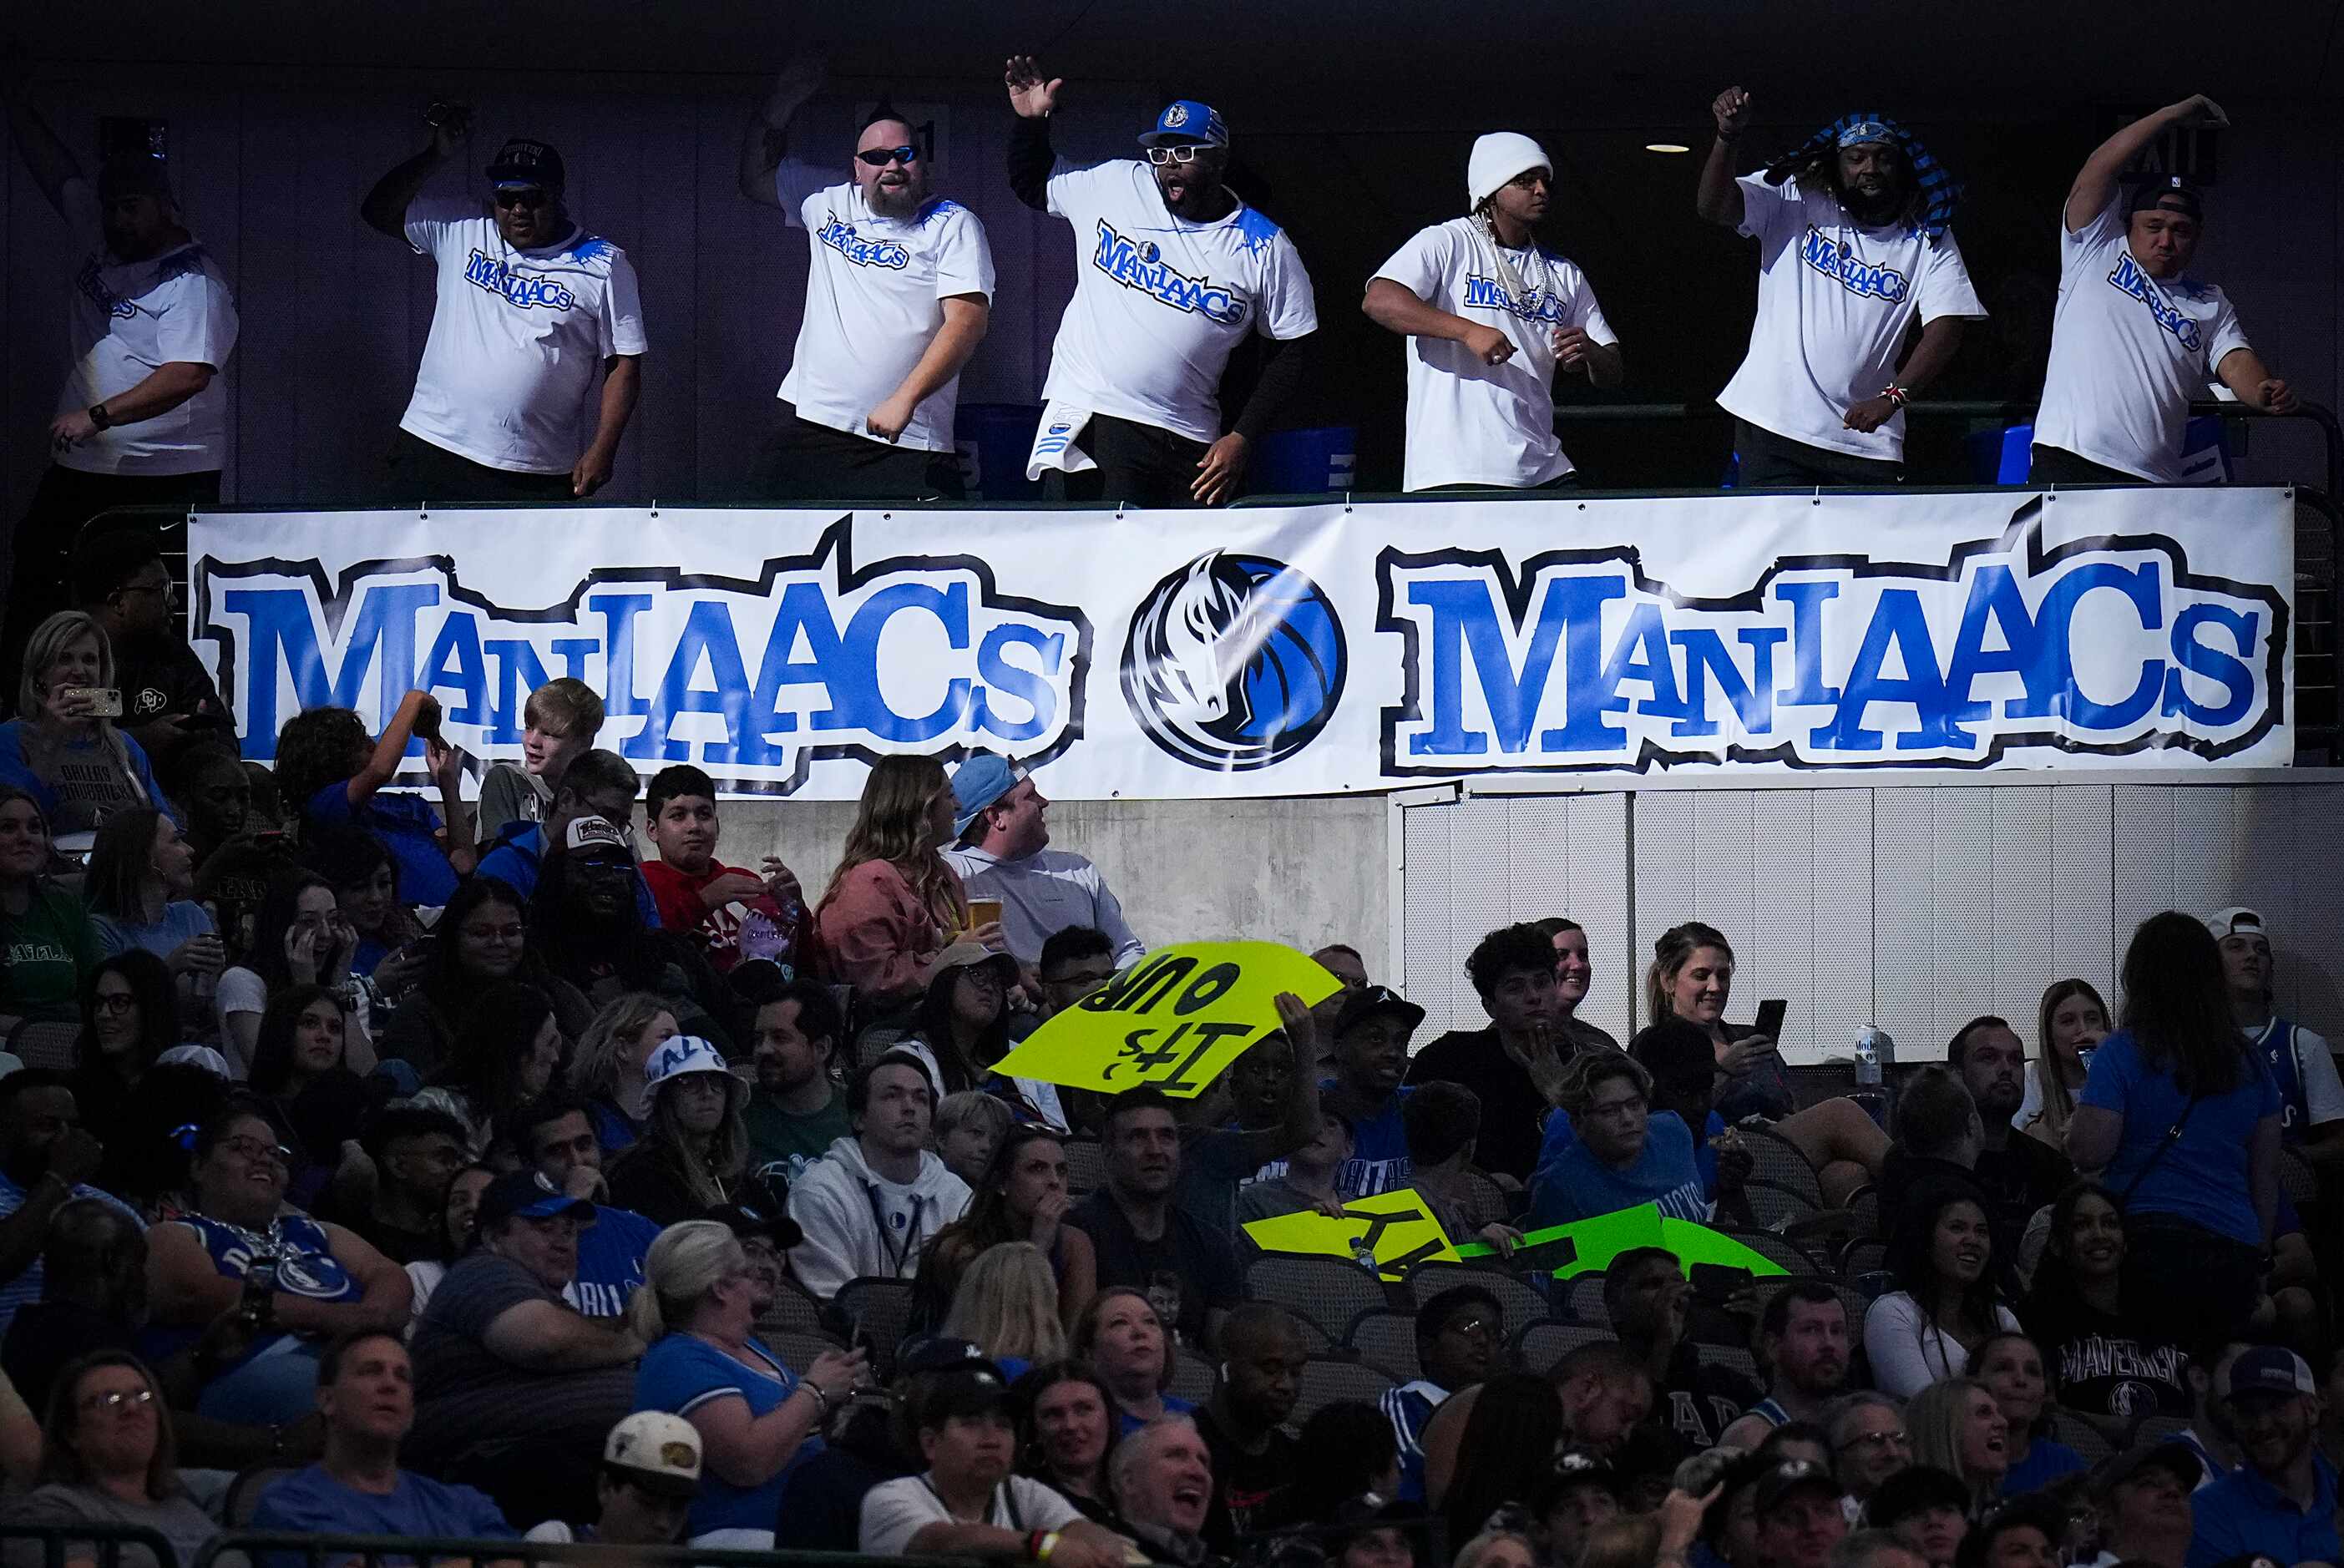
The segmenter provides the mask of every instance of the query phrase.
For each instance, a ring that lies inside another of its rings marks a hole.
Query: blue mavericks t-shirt
[[[688,1333],[670,1331],[652,1346],[640,1363],[635,1382],[633,1408],[638,1411],[663,1411],[688,1418],[693,1410],[712,1400],[737,1396],[745,1401],[751,1419],[762,1418],[792,1396],[800,1380],[755,1339],[748,1340],[747,1354],[763,1369],[754,1369]],[[819,1433],[809,1435],[776,1472],[757,1487],[742,1487],[727,1482],[712,1469],[703,1469],[700,1490],[692,1506],[686,1533],[690,1537],[726,1529],[773,1530],[785,1482],[791,1471],[824,1449]]]
[[[347,778],[318,790],[303,807],[306,820],[318,825],[349,825],[371,831],[381,839],[399,865],[399,899],[409,905],[438,906],[446,905],[458,888],[457,875],[434,836],[440,824],[429,805],[416,795],[379,791],[364,807],[353,809],[349,801]]]
[[[1403,1101],[1414,1092],[1412,1085],[1397,1088],[1373,1117],[1354,1123],[1354,1153],[1338,1175],[1335,1185],[1338,1195],[1347,1200],[1406,1188],[1412,1183],[1413,1167],[1407,1147],[1402,1111]],[[1321,1095],[1333,1091],[1337,1081],[1329,1079],[1321,1082]]]
[[[268,1486],[261,1494],[250,1524],[255,1531],[343,1534],[509,1539],[517,1534],[488,1495],[470,1486],[444,1483],[401,1470],[393,1491],[385,1496],[361,1492],[333,1480],[319,1464],[312,1464]],[[301,1553],[269,1553],[273,1566],[301,1563]],[[412,1560],[388,1555],[379,1560],[385,1566]]]
[[[1690,1130],[1674,1112],[1656,1112],[1649,1116],[1644,1147],[1635,1161],[1622,1171],[1601,1163],[1575,1136],[1558,1140],[1555,1127],[1570,1128],[1568,1116],[1550,1117],[1546,1140],[1532,1182],[1529,1225],[1533,1228],[1566,1223],[1648,1203],[1657,1203],[1662,1215],[1698,1222],[1707,1219],[1708,1210]]]
[[[608,1318],[622,1315],[633,1288],[644,1282],[643,1262],[649,1246],[662,1228],[636,1211],[598,1204],[594,1222],[580,1233],[576,1276],[562,1292],[566,1300],[584,1316]]]
[[[2189,1103],[2169,1072],[2152,1069],[2127,1032],[2119,1030],[2104,1040],[2094,1055],[2077,1102],[2122,1115],[2122,1139],[2102,1179],[2110,1190],[2122,1194],[2141,1179],[2127,1205],[2128,1212],[2167,1214],[2258,1249],[2264,1242],[2248,1191],[2248,1148],[2255,1127],[2264,1118],[2280,1115],[2280,1098],[2257,1051],[2242,1053],[2248,1067],[2230,1093],[2202,1098],[2190,1112],[2181,1136],[2151,1167],[2151,1159]]]

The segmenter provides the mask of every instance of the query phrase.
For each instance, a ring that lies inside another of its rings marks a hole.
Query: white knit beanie
[[[1533,139],[1519,133],[1499,132],[1483,135],[1475,141],[1469,161],[1468,183],[1470,204],[1476,207],[1516,177],[1534,167],[1552,170],[1551,161],[1542,147]]]

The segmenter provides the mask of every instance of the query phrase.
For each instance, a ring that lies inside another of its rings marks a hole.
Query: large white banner
[[[990,747],[1041,765],[1045,791],[1066,798],[1238,796],[1370,790],[1476,774],[2287,764],[2291,758],[2292,499],[2279,489],[1416,501],[1181,512],[630,509],[198,513],[190,529],[193,635],[237,711],[247,756],[269,760],[282,720],[308,704],[347,704],[378,725],[411,684],[441,698],[450,735],[484,759],[517,756],[526,694],[549,675],[575,675],[604,694],[610,716],[599,741],[650,771],[690,761],[731,793],[853,798],[875,755]]]

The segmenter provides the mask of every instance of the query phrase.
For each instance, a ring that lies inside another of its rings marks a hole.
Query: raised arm
[[[745,199],[778,207],[781,202],[772,176],[787,152],[788,130],[797,113],[817,93],[828,76],[827,57],[817,51],[800,51],[778,72],[766,97],[747,121],[740,150],[737,176],[741,194]]]
[[[2228,124],[2227,116],[2212,100],[2200,94],[2146,115],[2117,131],[2089,155],[2071,187],[2062,214],[2068,233],[2078,232],[2106,207],[2115,194],[2123,168],[2145,147],[2170,126]]]
[[[411,690],[404,696],[390,723],[387,724],[362,769],[347,783],[348,800],[354,808],[364,805],[380,789],[397,776],[418,723],[428,710],[436,717],[439,710],[437,700],[425,692]]]
[[[1005,62],[1005,85],[1017,119],[1012,129],[1008,159],[1008,176],[1013,190],[1023,203],[1036,210],[1047,211],[1047,183],[1055,160],[1046,122],[1055,108],[1064,79],[1045,79],[1031,56],[1015,56]]]
[[[5,96],[7,121],[12,137],[33,178],[55,210],[65,216],[63,191],[66,182],[82,177],[81,167],[45,119],[29,103],[19,69],[0,69],[0,96]]]
[[[1744,197],[1734,176],[1735,146],[1746,128],[1750,118],[1751,95],[1743,88],[1733,86],[1718,96],[1711,106],[1717,133],[1702,171],[1696,197],[1696,212],[1703,220],[1738,230],[1744,218]]]
[[[468,107],[456,106],[432,127],[431,143],[423,151],[396,166],[375,184],[361,203],[361,217],[369,226],[392,238],[405,240],[406,212],[430,176],[456,153],[470,125],[470,112]]]

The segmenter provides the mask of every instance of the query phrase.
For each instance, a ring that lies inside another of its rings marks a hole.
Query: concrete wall
[[[1339,940],[1360,949],[1370,975],[1389,974],[1388,808],[1382,795],[1225,802],[1096,802],[1052,804],[1049,814],[1054,845],[1091,856],[1120,898],[1132,928],[1149,945],[1236,936],[1285,941],[1306,951]],[[754,866],[764,854],[779,854],[818,898],[855,814],[853,803],[726,802],[720,854],[731,864]]]

